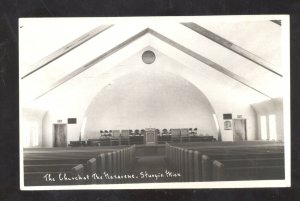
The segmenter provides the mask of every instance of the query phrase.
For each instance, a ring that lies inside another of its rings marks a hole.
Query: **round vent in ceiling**
[[[144,63],[148,64],[152,64],[155,60],[156,56],[155,55],[152,51],[149,50],[145,51],[142,55],[142,59]]]

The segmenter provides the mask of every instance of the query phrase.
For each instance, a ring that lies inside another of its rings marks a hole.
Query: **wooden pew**
[[[72,178],[74,175],[74,171],[78,169],[74,168],[78,165],[74,163],[75,164],[40,164],[28,165],[24,165],[24,185],[34,186],[53,185],[71,185],[78,184],[77,180],[68,180],[64,178]],[[84,171],[84,165],[82,170],[79,171]],[[78,182],[81,184],[82,184],[82,182]],[[82,175],[84,174],[79,174]]]
[[[272,160],[279,161],[277,162],[283,164],[284,162],[284,157],[282,153],[257,153],[237,154],[230,154],[232,155],[224,154],[212,154],[212,152],[209,156],[207,155],[202,155],[202,177],[203,181],[208,181],[212,180],[212,168],[213,164],[212,164],[214,160],[226,160],[230,161],[235,162],[236,165],[238,165],[242,166],[243,162],[246,165],[257,164],[255,163],[259,164],[260,161],[268,161],[272,162]]]
[[[24,165],[24,172],[48,172],[46,171],[52,172],[56,172],[54,171],[61,172],[70,171],[71,168],[75,166],[73,165],[78,163],[65,164],[61,163],[63,164],[38,164]]]
[[[233,149],[229,149],[225,152],[224,153],[222,149],[216,150],[211,150],[195,149],[200,152],[201,152],[202,156],[202,177],[203,181],[208,181],[212,179],[212,169],[213,163],[212,165],[213,160],[241,160],[240,164],[241,163],[244,162],[247,164],[251,162],[246,162],[246,161],[242,159],[248,159],[253,161],[256,159],[263,159],[267,160],[270,158],[275,158],[283,160],[284,156],[284,154],[280,148],[280,150],[276,150],[276,149],[270,151],[269,147],[258,147],[258,149],[249,149],[245,148]]]
[[[87,162],[85,174],[89,175],[90,177],[89,182],[87,183],[91,183],[93,184],[97,183],[97,180],[93,179],[93,175],[92,177],[93,174],[97,174],[97,163],[96,158],[92,158],[87,161]]]
[[[101,146],[101,139],[88,139],[87,142],[87,146]]]
[[[106,154],[104,153],[102,153],[98,155],[97,158],[97,173],[99,176],[103,176],[103,174],[106,170]],[[105,183],[104,180],[100,180],[100,181],[97,182],[99,183]]]
[[[72,185],[73,183],[69,181],[61,181],[57,182],[59,179],[59,174],[63,173],[61,172],[24,172],[24,185],[27,186],[42,186],[61,185]],[[69,177],[71,176],[71,171],[69,170],[70,171],[65,171],[64,174]],[[52,179],[49,179],[50,176]],[[54,177],[55,181],[53,180]],[[45,179],[48,178],[47,180]]]
[[[158,144],[163,144],[172,142],[171,141],[171,135],[169,134],[163,134],[158,136],[158,142],[157,140]]]
[[[41,165],[58,164],[76,164],[85,163],[89,158],[90,157],[86,157],[82,158],[61,158],[57,159],[53,158],[49,159],[36,159],[34,158],[24,159],[24,166],[29,165]]]
[[[76,147],[86,146],[86,141],[70,141],[70,144],[67,146]]]
[[[144,136],[140,135],[132,135],[134,136],[130,136],[130,145],[132,145],[137,144],[135,145],[140,144],[144,144]]]
[[[43,150],[36,151],[24,152],[24,160],[31,160],[36,159],[34,160],[45,159],[49,160],[56,159],[76,159],[91,158],[98,155],[99,153],[104,152],[111,152],[117,149],[115,148],[106,148],[104,149],[94,149],[82,150],[78,149],[74,150],[67,149],[63,150],[55,150],[57,149],[52,150],[48,150],[42,151]]]
[[[111,142],[111,138],[108,136],[106,137],[100,137],[99,142],[101,147],[106,146],[111,146],[114,144]]]
[[[125,158],[129,153],[122,155],[122,150],[134,150],[134,146],[129,148],[123,148],[119,151],[116,151],[116,149],[82,149],[84,150],[76,149],[44,149],[40,149],[36,153],[33,149],[24,151],[24,169],[25,185],[49,185],[42,182],[44,181],[40,179],[38,180],[34,179],[36,182],[34,184],[27,181],[32,180],[31,176],[35,178],[42,178],[44,174],[50,173],[51,174],[59,174],[58,170],[66,172],[69,176],[71,172],[71,168],[79,164],[87,164],[83,166],[84,174],[88,174],[91,175],[95,173],[99,173],[101,171],[105,171],[109,170],[116,174],[121,171],[122,162],[125,162]],[[110,157],[110,156],[113,151],[116,152],[112,155],[115,157]],[[123,146],[118,146],[119,149]],[[132,161],[127,162],[131,163]],[[66,169],[69,168],[69,171]],[[106,161],[104,160],[106,157]]]
[[[250,164],[258,166],[258,165],[263,166],[261,165],[267,166],[269,161],[269,166],[273,164],[276,166],[283,166],[284,162],[283,145],[276,143],[270,143],[266,147],[264,142],[258,145],[260,146],[256,146],[252,143],[241,143],[249,146],[240,146],[235,143],[235,146],[229,145],[227,144],[226,148],[222,147],[218,142],[218,147],[205,146],[207,147],[192,147],[192,149],[188,148],[188,146],[183,146],[187,148],[178,147],[167,144],[166,147],[166,153],[170,166],[175,168],[176,171],[180,172],[183,176],[183,181],[207,181],[212,180],[212,171],[213,167],[212,163],[213,159],[224,159],[231,160],[235,160],[235,167],[242,166],[244,161],[244,166]],[[188,156],[186,155],[184,150],[189,150]]]
[[[273,145],[283,145],[283,143],[279,141],[236,141],[238,142],[232,141],[221,141],[203,142],[192,142],[192,141],[189,143],[176,143],[174,142],[170,143],[170,145],[178,147],[197,147],[210,146],[214,147],[218,146],[222,147],[227,146],[239,146],[252,145],[257,146],[262,145],[266,146]],[[210,137],[208,136],[198,136],[201,137]]]
[[[214,140],[213,136],[190,136],[189,138],[189,142],[213,142]]]
[[[52,158],[53,156],[49,159],[25,159],[24,162],[24,184],[27,185],[38,185],[36,186],[45,185],[68,185],[77,184],[79,183],[78,182],[70,181],[63,181],[59,179],[61,174],[62,178],[65,174],[68,178],[72,176],[71,171],[72,168],[81,163],[86,164],[89,158],[89,156],[88,156],[84,158],[79,158],[75,157],[74,159],[70,158],[62,158],[56,159]],[[51,174],[53,178],[57,181],[49,182],[45,181],[43,177],[47,174]],[[79,182],[81,184],[83,182]],[[45,154],[44,152],[43,155]]]
[[[283,160],[276,159],[279,160],[274,164],[269,164],[267,160],[265,163],[259,163],[253,164],[249,166],[243,165],[237,165],[236,162],[238,161],[230,161],[225,162],[225,161],[221,162],[216,160],[213,161],[212,178],[213,181],[223,181],[246,180],[271,180],[269,179],[277,180],[284,179],[284,165],[281,161]]]
[[[74,180],[76,181],[73,183],[78,184],[84,184],[88,182],[87,180],[84,180],[85,176],[85,173],[83,164],[79,164],[77,165],[71,169],[72,178],[73,177],[78,178],[78,180]],[[83,178],[82,180],[79,178]]]

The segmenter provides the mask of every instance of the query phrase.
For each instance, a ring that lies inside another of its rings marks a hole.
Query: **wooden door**
[[[54,124],[54,128],[53,126],[54,132],[54,147],[67,147],[67,124]]]
[[[236,141],[242,141],[247,140],[247,132],[246,123],[246,119],[233,119],[233,140]]]

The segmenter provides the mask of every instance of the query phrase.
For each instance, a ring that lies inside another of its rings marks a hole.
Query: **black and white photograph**
[[[289,15],[238,15],[230,16],[148,17],[32,18],[19,18],[19,36],[20,168],[20,190],[93,189],[162,189],[195,188],[228,188],[289,187],[291,182],[290,163],[290,106]]]

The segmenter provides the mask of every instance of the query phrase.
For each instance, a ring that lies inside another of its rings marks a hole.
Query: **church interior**
[[[20,59],[20,144],[22,156],[21,176],[24,186],[76,185],[146,183],[267,180],[285,180],[284,145],[287,133],[284,129],[285,85],[286,71],[283,59],[283,23],[279,20],[227,18],[184,18],[139,18],[122,20],[114,18],[107,19],[101,18],[37,19],[20,19],[19,39]]]

